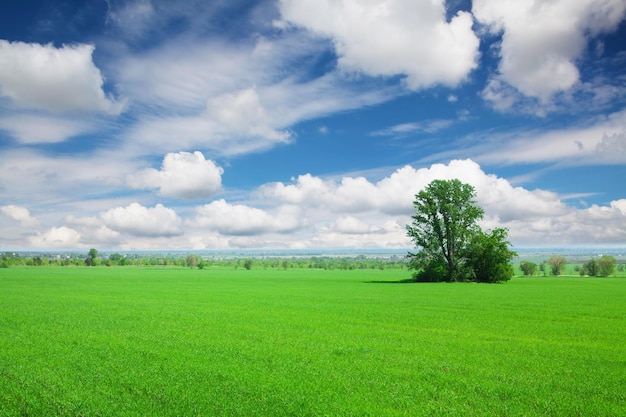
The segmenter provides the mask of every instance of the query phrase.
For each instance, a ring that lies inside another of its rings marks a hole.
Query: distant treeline
[[[21,256],[16,253],[5,253],[0,256],[0,267],[5,268],[15,266],[81,266],[141,266],[146,267],[157,266],[185,267],[202,269],[216,267],[254,269],[281,269],[298,268],[351,270],[356,269],[407,269],[407,259],[401,256],[377,257],[356,256],[352,257],[315,256],[309,257],[269,257],[239,258],[223,258],[190,254],[183,256],[150,256],[126,255],[115,253],[101,256],[90,251],[90,254],[80,255],[49,255]]]
[[[360,255],[356,256],[313,256],[239,257],[222,257],[209,255],[181,254],[170,256],[162,255],[126,254],[115,253],[109,254],[100,254],[94,249],[84,254],[77,253],[60,255],[43,253],[26,255],[12,252],[0,253],[0,269],[15,266],[46,266],[77,267],[93,266],[180,267],[185,267],[201,269],[216,267],[241,269],[293,269],[291,268],[337,270],[374,269],[407,269],[408,261],[406,257],[396,255],[380,257]],[[562,256],[554,256],[536,263],[524,260],[515,261],[516,276],[553,276],[562,274],[588,276],[609,276],[616,272],[623,273],[626,267],[623,262],[617,262],[613,256],[605,256],[597,259],[592,257],[588,262],[580,261],[566,261]]]

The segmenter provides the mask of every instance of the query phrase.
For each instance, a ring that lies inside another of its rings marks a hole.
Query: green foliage
[[[114,253],[109,256],[109,260],[110,260],[117,263],[121,261],[123,257],[122,256],[122,255],[118,253]]]
[[[252,261],[251,259],[246,259],[243,264],[243,265],[246,270],[250,270],[252,267],[253,262]]]
[[[90,266],[96,266],[96,260],[98,256],[98,252],[95,248],[91,248],[88,253],[86,258],[85,259],[85,265]]]
[[[402,271],[371,269],[340,270],[299,268],[259,268],[256,262],[253,271],[235,270],[232,265],[207,271],[180,266],[134,268],[14,267],[0,271],[0,415],[7,416],[313,416],[622,416],[626,405],[623,389],[626,330],[623,302],[626,297],[626,280],[619,278],[596,280],[575,278],[547,279],[513,279],[506,285],[412,285],[373,283],[397,281]]]
[[[585,263],[581,271],[582,276],[586,275],[594,277],[607,277],[612,275],[615,271],[615,266],[616,262],[615,258],[611,256],[606,255],[598,259],[593,258],[589,262]]]
[[[418,265],[412,266],[410,265],[411,268],[418,271],[413,275],[413,280],[416,282],[442,282],[447,280],[447,271],[445,267],[445,263],[443,261],[435,259],[431,259],[425,265],[421,261]]]
[[[566,259],[562,256],[551,256],[548,261],[548,263],[550,266],[552,275],[557,276],[561,274],[567,263]]]
[[[590,276],[594,277],[598,275],[599,268],[598,267],[598,261],[594,258],[591,259],[591,260],[584,264],[582,270],[581,268],[580,275],[583,276]]]
[[[506,240],[508,235],[507,229],[501,228],[497,228],[489,233],[478,230],[471,238],[470,243],[465,256],[467,260],[465,265],[470,271],[472,281],[487,283],[492,283],[506,281],[510,280],[514,275],[514,271],[511,261],[517,254],[509,249],[509,242]]]
[[[606,255],[601,257],[598,261],[599,271],[599,277],[606,277],[610,276],[614,273],[616,261],[614,257]]]
[[[200,261],[198,256],[194,254],[189,254],[186,258],[186,264],[191,268],[197,267]]]
[[[475,203],[475,188],[456,179],[452,180],[434,180],[415,196],[414,207],[415,211],[411,224],[407,225],[407,234],[420,251],[408,254],[410,268],[416,271],[413,275],[413,280],[422,282],[453,281],[499,282],[509,280],[515,273],[510,263],[515,253],[509,249],[507,239],[508,233],[507,229],[496,229],[490,232],[483,232],[476,222],[483,217],[484,210]]]
[[[332,270],[337,269],[381,269],[405,269],[407,264],[405,256],[395,255],[388,257],[368,257],[361,255],[350,257],[342,256],[338,257],[332,256],[321,256],[305,257],[295,256],[287,258],[281,257],[271,257],[255,258],[253,262],[256,268],[265,269],[271,268],[279,269],[299,268]],[[243,265],[243,259],[226,257],[228,258],[213,257],[209,259],[201,259],[197,254],[168,256],[152,255],[141,255],[130,253],[123,255],[114,252],[103,261],[94,262],[93,267],[102,264],[109,266],[140,266],[147,267],[162,266],[175,267],[188,266],[203,269],[208,266],[237,268]],[[79,266],[91,264],[91,260],[86,262],[84,256],[77,253],[74,257],[67,255],[57,255],[53,253],[43,253],[29,257],[23,257],[16,253],[6,253],[0,255],[0,266],[4,267],[21,266]]]
[[[520,262],[520,268],[525,276],[532,276],[536,273],[537,269],[537,264],[534,263],[529,261],[524,261]]]

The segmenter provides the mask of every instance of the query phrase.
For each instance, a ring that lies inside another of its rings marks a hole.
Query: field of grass
[[[53,267],[0,269],[0,416],[439,416],[626,416],[626,278],[516,278],[504,284],[409,284],[383,283],[408,278],[405,270],[281,270]]]

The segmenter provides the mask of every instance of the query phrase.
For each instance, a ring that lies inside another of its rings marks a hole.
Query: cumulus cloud
[[[300,227],[299,211],[294,206],[282,206],[277,208],[273,214],[264,210],[240,204],[231,204],[221,199],[196,209],[195,218],[189,222],[189,226],[209,229],[225,235],[244,236],[271,233],[286,233],[294,231]]]
[[[578,209],[570,208],[564,213],[554,216],[550,216],[545,212],[533,219],[517,219],[509,221],[506,226],[510,228],[517,243],[536,244],[540,237],[542,244],[570,244],[577,245],[600,244],[623,244],[626,240],[626,200],[623,199],[611,202],[608,206],[593,205],[586,209]]]
[[[324,207],[343,212],[364,208],[371,208],[375,203],[377,189],[373,184],[363,177],[344,177],[340,183],[321,179],[308,174],[298,176],[296,183],[286,185],[282,183],[269,184],[261,187],[259,191],[262,196],[289,204],[302,204],[315,207]]]
[[[596,144],[595,153],[599,160],[617,164],[626,163],[626,130],[619,133],[611,133],[609,134],[605,133],[601,140]]]
[[[487,173],[473,160],[454,160],[446,164],[434,164],[428,167],[418,168],[406,165],[376,182],[356,175],[339,178],[322,178],[308,174],[300,176],[290,184],[267,184],[257,190],[257,204],[229,202],[222,199],[185,211],[182,218],[173,210],[159,204],[150,208],[136,203],[107,210],[90,217],[67,216],[64,225],[33,236],[29,241],[33,247],[77,247],[105,245],[131,249],[152,249],[167,246],[172,248],[287,247],[291,248],[332,247],[365,247],[370,246],[411,247],[405,228],[412,214],[414,196],[434,179],[457,179],[475,186],[478,204],[486,210],[481,225],[486,228],[508,227],[512,243],[517,245],[622,243],[626,242],[626,200],[617,200],[605,205],[595,205],[582,209],[566,204],[564,197],[546,190],[531,190],[511,184],[507,179]],[[13,220],[29,222],[32,216],[20,207],[2,206],[0,213]]]
[[[393,220],[389,220],[382,224],[373,224],[361,219],[351,216],[343,216],[338,218],[330,229],[334,232],[351,235],[365,235],[369,234],[374,235],[398,231],[400,227],[397,222]]]
[[[464,80],[477,65],[479,40],[472,30],[472,14],[460,11],[448,23],[444,1],[430,1],[392,0],[383,2],[378,0],[357,1],[353,0],[332,1],[328,0],[281,0],[279,4],[282,17],[286,22],[306,28],[332,40],[339,58],[340,67],[349,71],[356,71],[375,76],[405,75],[407,86],[411,89],[419,89],[438,84],[454,86]],[[283,21],[280,26],[286,26]]]
[[[604,207],[593,206],[587,209],[577,209],[566,204],[558,194],[544,190],[531,190],[514,186],[506,179],[485,173],[478,164],[470,160],[454,160],[447,164],[435,164],[427,168],[403,167],[377,182],[372,182],[362,177],[345,177],[339,180],[324,179],[307,174],[299,177],[291,184],[278,183],[265,185],[259,189],[259,195],[275,202],[295,204],[305,212],[316,231],[316,235],[307,240],[304,246],[327,245],[343,246],[341,240],[347,245],[370,244],[410,246],[403,225],[407,224],[413,211],[412,203],[416,194],[434,179],[457,179],[475,186],[478,204],[485,209],[484,228],[509,227],[511,239],[517,244],[524,244],[540,242],[558,244],[595,243],[600,242],[605,238],[612,242],[626,241],[625,202],[621,200]],[[330,226],[325,226],[322,219],[331,219]]]
[[[186,199],[210,198],[221,189],[221,177],[223,169],[210,160],[206,160],[201,152],[197,151],[193,153],[184,152],[170,153],[165,156],[160,170],[149,168],[138,173],[127,177],[127,183],[133,188],[158,188],[161,195]]]
[[[32,217],[29,210],[27,208],[13,205],[0,206],[0,213],[16,221],[20,222],[21,225],[27,227],[34,226],[38,224],[38,220]]]
[[[44,233],[33,236],[29,239],[31,245],[36,248],[58,248],[71,249],[73,248],[82,247],[81,242],[81,236],[79,232],[71,228],[64,226],[59,227],[53,227]]]
[[[265,138],[273,142],[285,142],[289,140],[290,136],[289,132],[276,130],[272,126],[274,123],[270,118],[255,88],[249,88],[232,93],[224,94],[214,98],[209,99],[206,110],[209,118],[220,130],[223,129],[240,135]]]
[[[268,184],[260,189],[260,194],[265,197],[287,203],[321,207],[333,212],[344,213],[362,213],[376,210],[389,215],[408,214],[412,213],[412,203],[416,194],[434,179],[443,179],[447,180],[457,178],[476,187],[478,195],[478,202],[490,209],[494,209],[505,219],[522,216],[533,217],[539,213],[551,212],[556,214],[563,211],[563,203],[554,204],[556,198],[553,194],[542,192],[531,192],[521,188],[513,188],[507,180],[485,173],[478,164],[470,160],[453,160],[448,165],[435,164],[428,168],[416,169],[408,165],[397,170],[387,177],[375,183],[371,182],[363,177],[344,177],[340,181],[326,180],[308,174],[298,177],[295,183],[286,185],[282,183]]]
[[[472,12],[474,17],[492,33],[502,33],[502,39],[499,49],[500,61],[497,75],[492,79],[484,93],[486,99],[493,102],[495,107],[501,109],[508,109],[516,99],[515,95],[508,89],[510,85],[525,96],[535,98],[545,104],[558,92],[568,90],[579,81],[580,75],[575,61],[582,55],[589,37],[614,31],[626,12],[626,4],[621,0],[567,0],[545,1],[522,0],[516,1],[488,0],[473,0]]]
[[[150,208],[145,207],[137,203],[133,203],[125,207],[119,207],[111,209],[101,214],[101,217],[107,227],[115,231],[141,237],[168,237],[182,235],[183,233],[182,224],[181,220],[174,210],[167,208],[160,204]]]
[[[53,112],[74,111],[86,111],[119,114],[123,108],[123,104],[106,95],[103,90],[104,81],[99,69],[93,63],[92,57],[94,45],[81,44],[57,48],[50,44],[46,45],[35,43],[11,42],[0,40],[0,95],[10,99],[11,103],[18,108],[35,109]]]

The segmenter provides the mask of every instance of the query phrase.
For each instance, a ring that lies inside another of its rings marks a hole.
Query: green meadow
[[[404,284],[395,282],[409,277],[407,270],[207,269],[134,267],[19,267],[0,270],[0,416],[518,416],[626,416],[626,278],[535,277],[515,278],[504,284]]]

